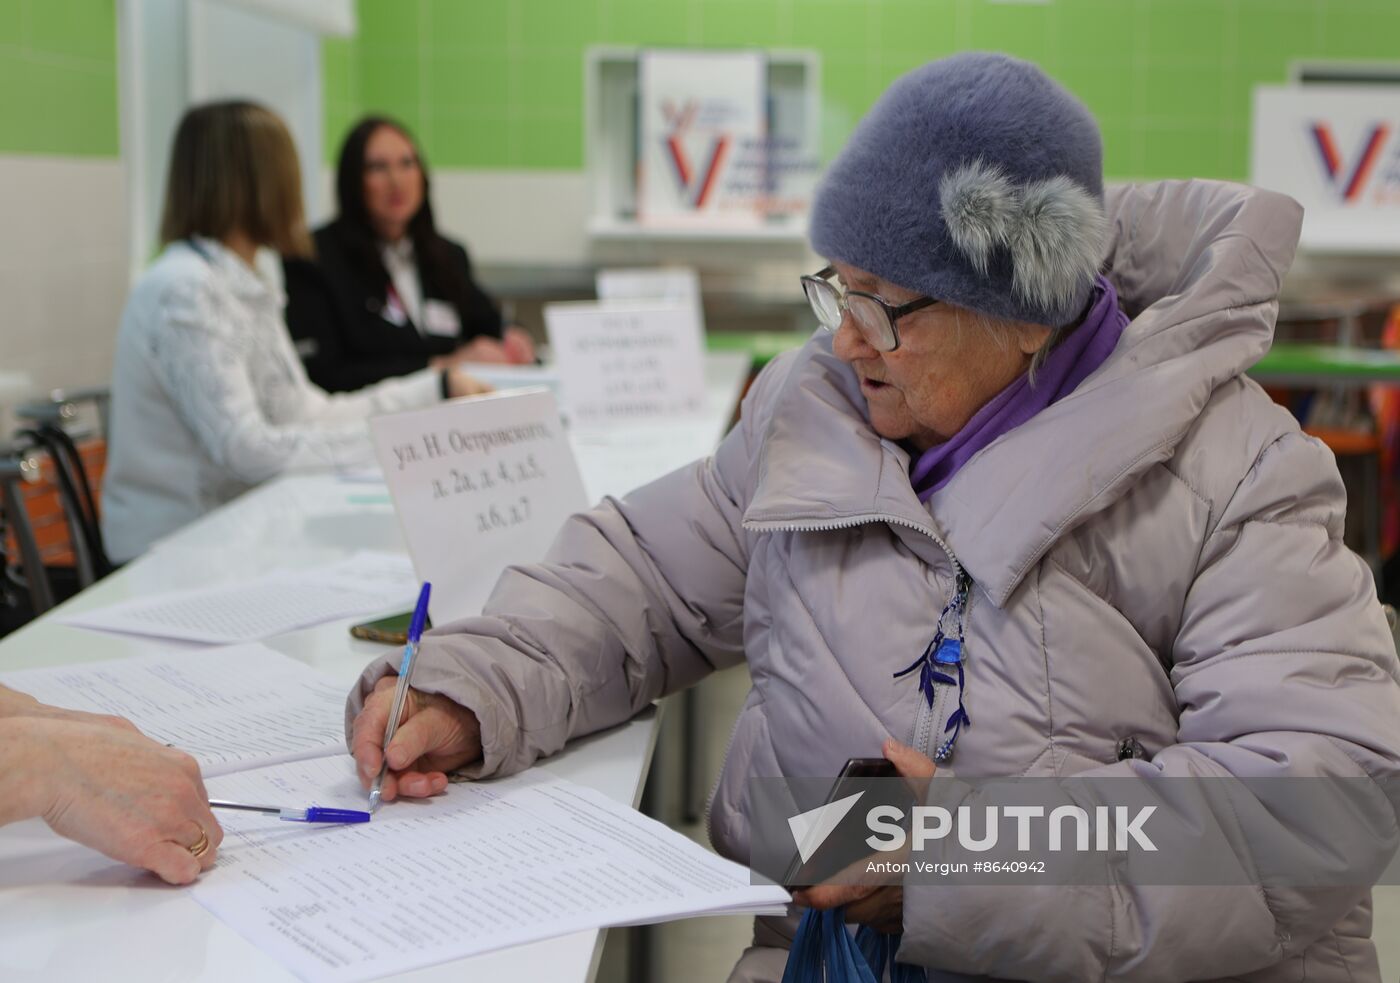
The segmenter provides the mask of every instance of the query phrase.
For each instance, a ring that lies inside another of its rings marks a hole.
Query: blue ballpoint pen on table
[[[370,813],[363,811],[313,806],[302,809],[239,803],[223,800],[209,800],[209,807],[214,808],[256,812],[278,816],[285,821],[313,823],[363,823],[371,821]]]
[[[382,784],[388,769],[387,750],[395,734],[407,696],[419,646],[419,642],[426,621],[431,584],[424,582],[420,592],[408,633],[407,640],[399,670],[394,699],[384,737],[385,759],[370,791],[369,806],[371,814],[376,810],[380,802]]]

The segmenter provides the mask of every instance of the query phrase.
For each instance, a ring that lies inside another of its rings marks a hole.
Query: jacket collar
[[[830,336],[817,337],[799,353],[778,395],[762,446],[757,487],[743,521],[750,529],[834,528],[879,520],[910,527],[949,547],[994,604],[1004,605],[1026,574],[1065,533],[1121,498],[1144,471],[1169,458],[1217,386],[1251,366],[1271,344],[1279,287],[1296,245],[1302,210],[1285,196],[1240,186],[1200,181],[1162,183],[1111,189],[1107,208],[1113,237],[1104,266],[1132,320],[1111,357],[1074,392],[982,450],[923,506],[908,481],[909,454],[871,431],[854,373],[831,353]]]
[[[757,531],[837,529],[875,522],[888,522],[927,563],[952,548],[931,514],[918,499],[909,480],[910,455],[896,443],[880,438],[869,425],[858,381],[849,367],[831,353],[831,335],[822,332],[792,357],[796,360],[784,379],[761,444],[756,491],[744,515],[744,527]]]

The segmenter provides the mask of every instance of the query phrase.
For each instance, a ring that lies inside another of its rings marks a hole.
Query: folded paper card
[[[447,402],[431,408],[379,416],[370,421],[371,434],[418,576],[433,584],[431,619],[438,625],[478,613],[505,566],[541,560],[565,518],[588,505],[573,450],[565,436],[553,395],[545,389],[527,389]]]

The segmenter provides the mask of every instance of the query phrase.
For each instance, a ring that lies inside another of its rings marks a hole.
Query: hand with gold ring
[[[183,753],[166,747],[134,731],[77,720],[43,716],[0,716],[0,823],[39,815],[57,832],[128,864],[149,869],[171,884],[188,884],[213,865],[224,833],[210,810],[196,761]]]
[[[195,843],[187,848],[193,857],[197,859],[202,858],[211,848],[211,843],[205,831],[200,827],[199,836]]]

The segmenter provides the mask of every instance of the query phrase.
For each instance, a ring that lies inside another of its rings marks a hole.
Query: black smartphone
[[[860,780],[882,778],[898,778],[898,773],[893,763],[884,758],[852,758],[847,761],[834,781],[822,804],[827,805],[866,790],[860,787]],[[794,856],[783,878],[783,885],[789,888],[809,886],[820,883],[838,873],[844,865],[841,860],[825,853],[820,845],[816,851],[807,861],[803,861],[800,852]]]
[[[412,612],[406,612],[355,625],[350,628],[350,632],[353,637],[364,640],[389,644],[402,645],[407,643],[407,637],[412,619]],[[431,627],[431,620],[425,620],[425,629]]]

